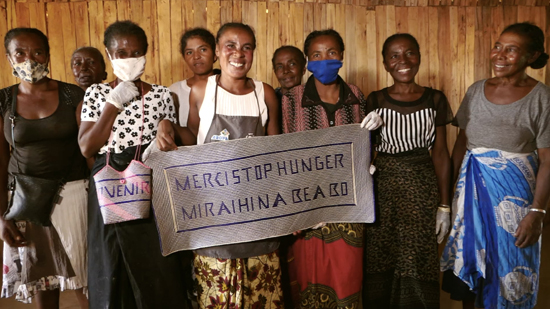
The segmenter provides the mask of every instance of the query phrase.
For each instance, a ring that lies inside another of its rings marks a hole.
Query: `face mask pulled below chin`
[[[146,62],[146,57],[144,56],[136,58],[112,59],[109,53],[108,54],[111,61],[112,66],[114,75],[118,77],[121,81],[135,81],[141,77],[144,71]]]
[[[16,77],[24,81],[31,83],[35,83],[48,75],[49,71],[47,64],[43,64],[27,58],[24,62],[12,64],[13,68],[12,74]]]
[[[319,81],[324,84],[329,84],[333,82],[337,79],[339,70],[343,65],[342,61],[335,59],[327,59],[329,60],[312,61],[308,61],[307,68],[313,75]]]

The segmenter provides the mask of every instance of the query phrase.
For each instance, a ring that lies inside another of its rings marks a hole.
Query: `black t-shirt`
[[[84,91],[77,86],[57,81],[59,90],[59,103],[55,112],[50,116],[40,119],[25,119],[20,116],[16,116],[14,133],[16,142],[16,146],[11,155],[8,170],[10,174],[19,172],[28,175],[49,179],[64,179],[68,181],[83,179],[89,177],[85,159],[82,155],[78,143],[78,127],[76,119],[76,109],[79,103],[83,99]],[[12,96],[12,86],[0,90],[0,113],[4,121],[4,135],[9,144],[13,145],[11,133],[11,122],[9,118],[11,114]],[[19,166],[18,171],[17,162]]]

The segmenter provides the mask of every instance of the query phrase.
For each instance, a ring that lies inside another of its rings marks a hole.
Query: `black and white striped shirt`
[[[423,95],[417,100],[410,102],[403,102],[395,100],[390,96],[386,88],[370,94],[367,100],[368,109],[376,111],[384,121],[384,125],[378,130],[378,141],[375,149],[379,152],[394,154],[410,151],[419,148],[424,148],[431,149],[434,143],[436,126],[446,125],[452,121],[452,114],[451,109],[444,94],[440,91],[429,88],[425,88]]]

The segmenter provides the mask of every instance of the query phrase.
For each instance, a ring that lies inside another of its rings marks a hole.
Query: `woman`
[[[182,127],[186,127],[189,113],[189,94],[193,85],[200,80],[206,80],[210,76],[214,74],[213,64],[218,60],[215,54],[216,43],[214,35],[206,29],[202,28],[194,28],[189,30],[185,31],[180,40],[180,51],[189,69],[193,72],[193,76],[185,80],[176,82],[169,87],[173,95],[174,100],[178,109],[178,124]]]
[[[145,57],[148,47],[146,35],[142,28],[130,21],[117,21],[109,26],[104,33],[104,43],[117,79],[109,83],[92,85],[86,92],[81,115],[82,123],[79,135],[79,145],[85,157],[97,157],[91,174],[94,175],[106,165],[106,154],[110,152],[109,165],[119,171],[124,170],[136,154],[138,144],[142,144],[142,152],[157,134],[157,129],[160,122],[175,121],[174,107],[169,91],[166,87],[145,83],[140,79],[145,67]],[[181,265],[176,256],[162,257],[156,226],[152,215],[146,219],[104,225],[98,202],[95,184],[91,181],[89,196],[88,220],[89,228],[88,238],[89,248],[89,286],[90,304],[92,308],[186,308],[187,304],[184,289]]]
[[[76,49],[73,53],[71,59],[71,66],[76,82],[84,91],[93,84],[100,83],[107,78],[106,65],[103,56],[99,50],[93,47],[88,46]]]
[[[289,264],[293,300],[295,308],[359,308],[362,279],[363,247],[363,224],[347,223],[331,223],[319,229],[305,231],[291,247],[289,253],[293,259]],[[342,66],[344,43],[338,32],[330,29],[310,33],[304,43],[304,53],[308,59],[307,69],[313,73],[305,85],[297,86],[289,90],[283,97],[282,103],[283,133],[292,133],[354,123],[359,123],[363,120],[362,126],[372,130],[382,124],[380,117],[374,112],[367,116],[366,103],[364,96],[356,86],[346,83],[338,75],[339,68]]]
[[[545,66],[549,57],[544,51],[544,35],[541,29],[529,23],[519,23],[506,27],[491,51],[490,56],[495,77],[474,83],[468,90],[456,115],[456,122],[461,129],[453,150],[454,174],[459,175],[453,206],[457,208],[453,227],[442,257],[441,268],[444,273],[443,289],[450,292],[453,299],[465,300],[465,307],[473,308],[473,298],[477,308],[532,308],[536,305],[540,259],[540,236],[550,192],[550,88],[527,75],[526,68],[540,69]]]
[[[294,46],[285,45],[280,47],[273,53],[272,63],[274,72],[281,86],[277,88],[275,90],[278,100],[282,102],[282,96],[290,89],[301,84],[302,77],[306,72],[306,60],[303,52]]]
[[[56,205],[50,218],[53,226],[43,226],[24,221],[15,222],[0,216],[0,236],[5,242],[3,258],[4,262],[2,297],[9,297],[15,294],[18,301],[29,302],[35,295],[37,308],[59,308],[59,290],[78,289],[77,297],[82,308],[87,308],[86,296],[81,291],[87,287],[86,259],[86,194],[88,171],[85,160],[80,153],[77,140],[81,103],[84,93],[79,87],[48,78],[49,46],[47,37],[36,28],[16,28],[7,32],[4,41],[8,60],[13,68],[13,74],[22,81],[18,84],[0,90],[0,131],[5,138],[0,139],[0,214],[6,213],[8,197],[6,188],[13,180],[13,174],[18,173],[43,178],[67,181],[61,194],[63,198],[60,204]],[[12,137],[11,113],[14,102],[16,107],[13,131],[15,138],[15,146]],[[10,145],[15,147],[10,154]]]
[[[440,91],[418,85],[414,80],[422,60],[417,40],[410,33],[394,34],[385,40],[382,51],[384,67],[394,80],[393,86],[372,92],[367,98],[368,110],[374,110],[383,118],[384,124],[379,133],[374,164],[377,170],[375,177],[375,190],[377,210],[376,223],[365,228],[365,278],[363,290],[364,306],[375,308],[439,308],[439,281],[437,243],[443,240],[450,227],[449,185],[450,181],[450,159],[446,141],[446,125],[452,121],[452,111],[444,94]]]
[[[191,89],[188,127],[197,137],[197,144],[209,143],[224,136],[223,131],[228,131],[230,140],[252,136],[274,135],[279,133],[277,101],[273,88],[267,84],[247,78],[247,74],[252,65],[256,41],[252,29],[247,25],[240,23],[226,23],[219,29],[216,39],[216,55],[220,61],[221,73],[196,82]],[[281,276],[278,250],[279,242],[276,238],[256,242],[206,248],[195,251],[194,266],[198,287],[198,302],[200,308],[209,308],[222,305],[233,308],[253,308],[257,307],[276,308],[283,305],[280,276]],[[218,288],[212,282],[230,282],[226,289]]]

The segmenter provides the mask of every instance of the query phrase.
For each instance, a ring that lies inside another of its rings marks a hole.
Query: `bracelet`
[[[440,211],[450,213],[451,211],[452,210],[448,207],[438,207],[438,210],[442,210]]]
[[[440,207],[449,208],[452,206],[444,204],[440,204],[439,208]]]
[[[546,210],[537,208],[530,208],[529,211],[532,212],[538,212],[543,214],[544,215],[546,214]]]

